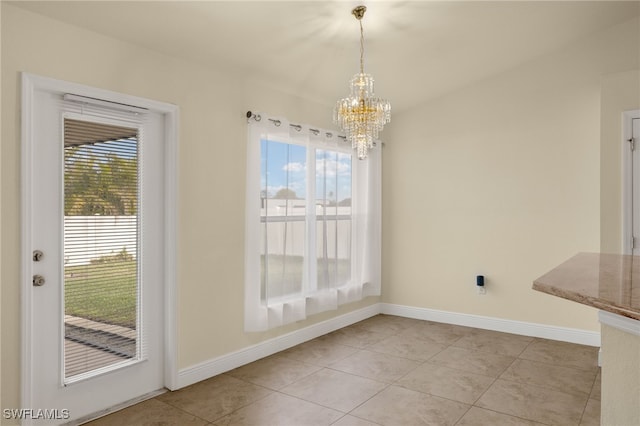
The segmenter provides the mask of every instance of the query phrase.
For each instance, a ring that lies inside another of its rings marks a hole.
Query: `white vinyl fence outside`
[[[93,260],[104,256],[112,256],[120,253],[125,249],[127,254],[136,259],[137,253],[137,216],[97,216],[65,216],[64,223],[64,245],[65,265],[70,266],[87,265]]]
[[[263,201],[261,211],[262,225],[261,223],[263,255],[265,247],[270,255],[305,256],[305,235],[307,231],[306,216],[306,205],[304,200],[268,199]],[[319,201],[316,205],[316,236],[318,256],[342,259],[349,259],[351,255],[351,206],[329,206],[323,207]],[[327,216],[327,221],[323,223],[323,215]],[[264,244],[265,235],[267,239],[266,248]]]
[[[64,240],[65,266],[76,266],[89,264],[92,259],[116,255],[124,251],[135,259],[137,255],[137,216],[97,216],[65,216]],[[304,220],[284,223],[283,206],[275,205],[269,209],[268,215],[273,222],[268,223],[267,229],[262,228],[268,239],[269,254],[304,256],[304,239],[306,225]],[[316,238],[320,256],[324,247],[329,257],[350,258],[350,216],[351,211],[350,207],[331,207],[326,209],[326,214],[332,216],[334,220],[328,220],[324,228],[321,220],[318,221]],[[317,206],[317,213],[319,220],[323,212],[322,206]],[[304,208],[300,213],[304,216]],[[267,212],[263,210],[263,216]]]

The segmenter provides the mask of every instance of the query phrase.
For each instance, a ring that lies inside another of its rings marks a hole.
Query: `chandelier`
[[[389,101],[376,97],[374,93],[374,80],[370,74],[364,73],[364,41],[362,19],[366,10],[365,6],[361,5],[353,9],[352,13],[359,22],[360,28],[360,72],[354,76],[350,82],[350,96],[338,101],[334,110],[334,121],[346,135],[347,140],[351,142],[354,150],[356,150],[359,159],[365,159],[368,154],[384,125],[390,122],[390,111],[391,107]]]

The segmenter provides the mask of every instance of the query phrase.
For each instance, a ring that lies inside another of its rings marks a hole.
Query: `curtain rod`
[[[247,111],[246,116],[248,122],[252,119],[257,122],[261,121],[262,118],[260,114],[256,114],[251,111]],[[290,123],[289,126],[293,128],[300,133],[302,126],[298,124]],[[277,128],[283,123],[279,120],[269,118],[268,120],[272,122]],[[308,129],[316,136],[320,134],[320,130],[311,128]],[[325,136],[329,138],[333,137],[333,133],[329,132],[326,132]],[[338,135],[339,138],[346,140],[346,136]]]

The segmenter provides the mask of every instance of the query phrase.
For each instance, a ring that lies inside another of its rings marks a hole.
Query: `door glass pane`
[[[139,358],[138,311],[139,301],[138,230],[139,216],[138,132],[136,128],[123,127],[65,118],[64,123],[64,322],[65,326],[64,357],[64,377],[66,382],[104,372],[115,365]]]

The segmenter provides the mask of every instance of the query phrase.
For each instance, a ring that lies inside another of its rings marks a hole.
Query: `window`
[[[365,295],[380,295],[380,219],[380,155],[375,154],[365,161],[354,160],[349,145],[342,138],[327,131],[291,124],[282,119],[267,118],[263,114],[260,121],[251,118],[248,135],[245,280],[245,330],[250,331],[264,330],[303,319],[310,314],[336,308],[339,304],[359,300]]]

